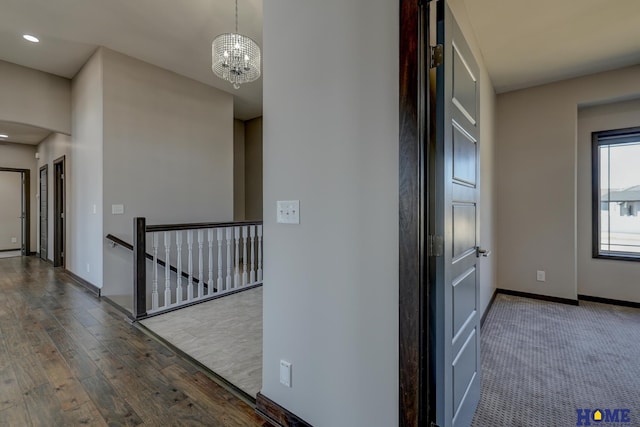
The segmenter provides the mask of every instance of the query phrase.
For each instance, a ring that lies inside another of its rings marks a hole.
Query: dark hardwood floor
[[[254,409],[217,384],[201,371],[125,321],[124,315],[75,284],[72,278],[35,257],[0,259],[0,426],[74,426],[78,425],[101,426],[139,425],[156,426],[267,426],[254,414]]]

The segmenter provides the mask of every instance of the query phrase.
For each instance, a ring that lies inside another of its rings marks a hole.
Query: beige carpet
[[[261,389],[262,373],[262,286],[249,290],[141,321],[143,325],[204,365],[254,398]]]

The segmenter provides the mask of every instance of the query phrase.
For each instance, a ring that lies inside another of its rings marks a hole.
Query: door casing
[[[48,244],[49,240],[48,225],[48,205],[49,207],[48,198],[48,165],[44,165],[40,169],[39,177],[40,181],[39,192],[40,196],[39,205],[39,216],[40,232],[39,236],[40,258],[46,261],[48,260]]]
[[[66,248],[65,241],[65,226],[66,218],[65,205],[66,201],[65,186],[65,155],[53,161],[53,223],[54,227],[53,231],[54,245],[53,262],[55,267],[65,267],[65,253]]]

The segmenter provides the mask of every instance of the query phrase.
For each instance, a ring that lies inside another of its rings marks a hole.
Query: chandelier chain
[[[235,0],[235,32],[238,33],[238,0]]]

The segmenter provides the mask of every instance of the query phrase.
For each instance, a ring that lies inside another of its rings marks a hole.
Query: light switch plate
[[[299,200],[293,200],[291,201],[277,201],[277,222],[285,224],[300,224],[300,211]]]
[[[292,387],[291,382],[291,369],[292,367],[291,363],[284,360],[280,360],[280,383],[285,386],[290,388]]]
[[[112,207],[112,214],[116,215],[119,214],[124,214],[124,205],[120,204],[113,204]]]

